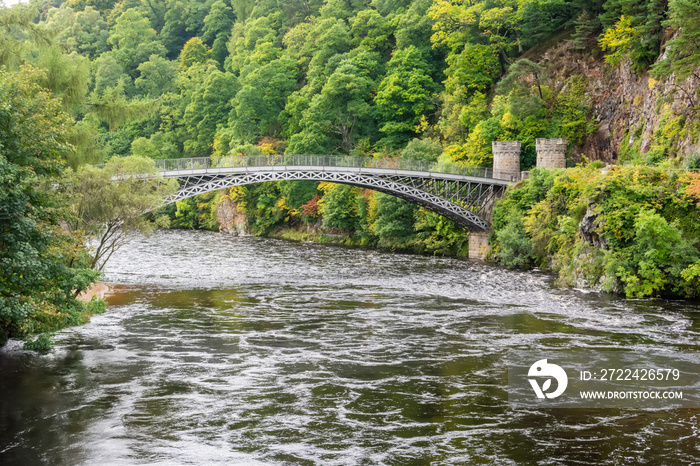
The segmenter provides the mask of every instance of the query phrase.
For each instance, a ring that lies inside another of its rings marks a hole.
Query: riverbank
[[[104,299],[104,295],[112,289],[104,283],[100,282],[95,282],[91,287],[84,291],[79,294],[76,299],[84,303],[89,303],[95,295],[100,299]]]
[[[466,248],[461,248],[458,252],[447,251],[439,253],[429,250],[419,241],[386,241],[382,243],[378,242],[376,238],[351,236],[345,233],[330,233],[319,230],[308,231],[290,227],[283,227],[270,232],[260,237],[280,239],[295,242],[333,245],[352,248],[375,250],[386,252],[406,254],[413,254],[431,256],[451,257],[461,259],[468,259],[468,254]]]
[[[530,178],[510,188],[504,198],[496,203],[493,214],[493,230],[488,243],[493,248],[489,258],[505,268],[527,270],[538,269],[553,273],[559,286],[619,294],[631,297],[697,298],[700,294],[700,174],[641,166],[618,166],[604,167],[601,163],[564,170],[535,170]],[[468,257],[469,234],[458,228],[446,229],[447,222],[441,219],[442,224],[431,224],[429,230],[418,220],[409,234],[378,238],[372,229],[355,229],[350,233],[340,230],[324,231],[320,224],[317,228],[284,225],[260,235],[294,241],[378,249],[384,251],[452,257]],[[436,215],[421,213],[423,219]]]
[[[282,239],[290,241],[306,243],[329,244],[350,247],[372,247],[373,245],[369,243],[356,240],[345,234],[331,233],[326,233],[318,231],[311,232],[298,229],[285,227],[273,231],[268,234],[262,236],[271,238]]]
[[[535,267],[557,274],[559,285],[623,294],[629,297],[654,297],[697,298],[700,291],[700,174],[641,166],[617,166],[603,167],[591,165],[561,170],[533,170],[530,178],[510,189],[494,209],[491,236],[492,255],[498,263],[508,268],[529,270]]]
[[[700,296],[700,174],[647,166],[606,166],[597,162],[564,170],[533,169],[531,178],[509,188],[504,198],[495,202],[488,244],[492,249],[489,257],[505,268],[527,270],[536,268],[556,274],[559,286],[622,294],[631,297],[694,298]],[[463,258],[470,257],[470,241],[474,247],[474,235],[440,215],[398,199],[364,190],[299,181],[276,185],[256,185],[234,192],[234,188],[191,203],[193,215],[185,215],[188,206],[177,204],[178,211],[169,211],[170,218],[199,218],[187,228],[219,230],[235,235],[248,234],[294,241],[378,249],[383,251]],[[480,237],[475,252],[486,247],[486,237]],[[312,201],[302,204],[310,195]],[[318,191],[326,194],[321,200]]]

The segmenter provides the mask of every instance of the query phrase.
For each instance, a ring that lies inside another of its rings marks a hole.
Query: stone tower
[[[521,142],[517,141],[492,141],[493,165],[493,177],[497,179],[502,179],[514,181],[518,180],[520,176],[520,162]]]
[[[566,155],[565,157],[567,143],[566,139],[536,139],[536,145],[537,159],[536,166],[539,168],[548,168],[552,169],[559,168],[566,168]]]

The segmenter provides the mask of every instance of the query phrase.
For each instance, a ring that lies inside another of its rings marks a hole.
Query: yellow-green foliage
[[[700,296],[700,253],[697,248],[700,231],[700,213],[696,206],[697,179],[692,175],[681,176],[662,170],[640,166],[612,167],[602,170],[592,165],[563,171],[535,170],[531,179],[509,192],[504,200],[498,204],[494,213],[494,256],[508,266],[525,267],[535,265],[558,272],[561,284],[580,285],[582,280],[590,285],[600,285],[607,291],[623,292],[628,296]],[[586,215],[593,228],[582,235],[581,222]]]
[[[646,155],[646,163],[656,165],[669,158],[673,157],[676,146],[676,142],[686,134],[685,122],[686,120],[685,116],[679,116],[674,113],[668,105],[664,105],[657,130],[653,134],[652,143],[650,148]]]
[[[625,163],[629,162],[638,163],[642,162],[641,150],[642,136],[644,129],[644,124],[639,125],[631,128],[623,134],[619,149],[618,158],[619,163]]]
[[[632,18],[623,15],[615,25],[607,30],[603,37],[600,37],[599,44],[603,50],[607,52],[605,56],[605,61],[613,65],[617,65],[628,53],[631,47],[637,31],[632,26]]]

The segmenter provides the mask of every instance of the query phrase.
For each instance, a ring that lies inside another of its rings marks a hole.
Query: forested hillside
[[[572,146],[582,144],[588,134],[596,130],[597,116],[592,114],[586,74],[561,76],[547,52],[560,43],[568,43],[569,61],[605,58],[611,72],[620,65],[644,76],[650,69],[655,83],[675,71],[677,91],[695,106],[694,84],[684,79],[694,74],[697,2],[652,0],[567,1],[563,0],[478,1],[410,0],[380,1],[155,1],[32,1],[30,5],[3,10],[3,65],[13,69],[25,62],[48,72],[43,84],[58,94],[79,123],[73,165],[132,153],[156,158],[217,155],[233,152],[342,153],[365,155],[396,152],[416,137],[439,142],[447,158],[469,164],[489,164],[491,140],[515,139],[524,141],[524,168],[533,163],[535,137],[566,137]],[[663,45],[674,37],[662,62],[656,63]]]
[[[243,154],[343,154],[448,162],[487,167],[492,163],[491,142],[498,139],[522,141],[521,167],[526,170],[535,164],[535,138],[567,138],[570,166],[599,160],[671,167],[700,166],[695,154],[699,133],[697,115],[700,51],[700,7],[695,0],[182,0],[31,0],[30,4],[0,9],[0,66],[11,72],[36,68],[35,83],[54,92],[71,118],[67,163],[74,168],[132,154],[155,159]],[[345,242],[442,254],[465,255],[468,234],[446,219],[395,198],[348,186],[305,182],[279,182],[237,188],[183,201],[165,211],[173,227],[217,229],[220,202],[237,207],[253,234],[272,234],[286,228],[288,236],[323,232],[342,236]]]

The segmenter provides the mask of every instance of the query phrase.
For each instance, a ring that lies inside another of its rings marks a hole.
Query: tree
[[[208,75],[202,85],[194,95],[191,102],[187,107],[184,114],[184,122],[189,138],[185,143],[185,150],[198,155],[206,155],[211,152],[214,136],[218,128],[227,124],[231,107],[230,103],[240,88],[238,80],[232,73],[223,73],[211,65]]]
[[[279,115],[283,109],[287,98],[296,87],[298,72],[295,62],[287,58],[281,58],[257,69],[241,79],[242,88],[238,91],[232,103],[233,108],[229,119],[234,135],[240,142],[249,143],[256,143],[259,137],[264,136],[276,137],[280,131]]]
[[[115,87],[122,81],[124,88],[124,93],[130,96],[133,95],[133,89],[131,77],[125,72],[124,68],[112,54],[104,54],[92,62],[93,66],[94,80],[94,86],[92,96],[101,96],[107,89]]]
[[[156,98],[167,92],[172,88],[175,76],[175,67],[174,63],[156,54],[150,56],[148,61],[141,63],[138,68],[140,75],[135,81],[135,88],[147,97]]]
[[[633,26],[633,21],[631,17],[622,15],[613,27],[608,28],[604,35],[599,39],[599,43],[602,49],[608,52],[605,56],[605,61],[611,64],[616,65],[629,54],[639,32]]]
[[[279,205],[280,193],[276,183],[260,183],[241,187],[239,191],[245,204],[245,211],[248,224],[254,234],[262,235],[268,233],[283,220],[283,212]]]
[[[369,2],[366,0],[326,0],[320,10],[321,17],[325,18],[328,17],[336,18],[346,20],[351,17],[354,13],[367,7]]]
[[[314,181],[280,181],[278,185],[280,192],[285,200],[285,204],[294,209],[298,209],[303,205],[309,202],[313,196],[317,195],[319,183]]]
[[[553,35],[558,30],[566,24],[571,17],[571,1],[567,0],[531,0],[523,3],[520,7],[522,18],[520,38],[520,43],[523,49],[527,49],[536,46]]]
[[[446,60],[449,66],[444,73],[448,76],[446,83],[446,91],[450,93],[457,93],[461,91],[464,95],[465,100],[475,93],[487,90],[498,78],[500,74],[500,68],[498,60],[491,47],[477,44],[466,44],[463,50],[458,54],[454,53],[449,55]]]
[[[544,99],[541,86],[541,80],[543,79],[545,68],[525,58],[521,58],[510,66],[508,70],[508,74],[498,83],[498,92],[502,94],[507,94],[515,87],[522,84],[523,77],[524,78],[532,76],[537,87],[539,98]]]
[[[696,102],[695,97],[692,92],[679,85],[692,75],[700,80],[700,25],[697,20],[700,14],[700,4],[691,0],[671,0],[669,4],[670,10],[670,20],[666,23],[678,31],[676,37],[667,43],[667,52],[665,58],[652,67],[652,75],[658,79],[675,73],[676,84],[688,97],[692,108]]]
[[[310,107],[305,114],[304,119],[320,126],[325,132],[334,134],[338,139],[337,148],[348,154],[354,145],[354,132],[357,125],[371,115],[371,108],[370,104],[374,83],[356,67],[350,64],[344,64],[336,69],[325,84],[320,94],[314,96]]]
[[[435,31],[431,38],[431,42],[436,46],[446,46],[454,52],[467,43],[470,36],[476,36],[478,32],[477,26],[480,8],[470,2],[469,6],[461,4],[463,2],[454,2],[447,0],[435,0],[428,11],[428,15],[434,22],[433,30]]]
[[[102,18],[100,12],[91,6],[85,7],[84,11],[75,12],[64,4],[58,9],[50,10],[47,22],[47,27],[59,31],[56,40],[71,50],[93,59],[109,49],[107,42],[109,35],[108,25]]]
[[[443,95],[443,106],[441,120],[444,134],[449,141],[461,141],[474,127],[476,123],[465,124],[464,120],[469,118],[462,115],[466,112],[473,113],[474,104],[478,104],[479,100],[477,96],[483,95],[498,78],[501,72],[501,67],[497,56],[492,47],[480,44],[466,44],[460,53],[453,52],[445,59],[449,66],[445,71],[447,78]]]
[[[514,214],[508,221],[507,225],[496,233],[497,240],[499,247],[495,253],[496,259],[503,265],[508,268],[528,268],[532,266],[534,259],[533,249],[534,249],[532,241],[526,232],[521,218]]]
[[[246,21],[245,25],[236,25],[233,30],[228,45],[231,58],[231,70],[239,73],[242,78],[278,58],[282,51],[277,41],[277,34],[268,17],[264,16],[253,20]]]
[[[441,144],[439,142],[428,139],[417,139],[417,138],[410,141],[401,153],[401,158],[408,160],[412,160],[426,162],[436,162],[443,151]]]
[[[501,57],[504,65],[510,62],[508,57],[519,43],[519,15],[518,6],[521,2],[509,0],[498,2],[475,1],[465,2],[450,0],[435,0],[428,11],[428,15],[435,21],[433,28],[435,32],[431,38],[434,46],[446,46],[454,53],[468,43],[478,43],[482,37],[487,39],[495,54]],[[522,49],[518,47],[518,53],[522,53]]]
[[[412,45],[421,47],[431,51],[440,60],[435,60],[437,64],[442,61],[442,54],[431,47],[431,37],[433,33],[433,20],[427,13],[432,4],[432,0],[415,0],[410,2],[410,6],[406,12],[397,18],[397,26],[394,34],[396,42],[396,48],[402,49]]]
[[[323,82],[317,83],[312,82],[318,78],[326,79],[332,70],[327,70],[327,65],[332,58],[337,55],[349,52],[351,49],[351,34],[349,29],[344,21],[334,18],[327,18],[316,21],[313,28],[308,35],[304,49],[310,56],[307,76],[310,83],[318,89],[322,88]]]
[[[353,38],[353,46],[365,46],[367,49],[385,52],[391,49],[392,45],[394,28],[388,19],[383,17],[375,9],[368,9],[359,12],[350,21]]]
[[[89,116],[76,123],[68,139],[74,150],[65,156],[68,166],[74,169],[83,164],[95,164],[102,163],[104,159],[104,151],[99,136],[98,122],[93,118]]]
[[[141,4],[144,8],[152,26],[157,32],[161,31],[165,23],[165,16],[168,6],[168,2],[165,0],[141,0]]]
[[[11,8],[0,8],[0,66],[14,68],[23,62],[23,52],[28,44],[40,44],[44,45],[50,42],[48,36],[33,21],[37,13],[36,8],[22,4],[18,4]]]
[[[92,258],[90,268],[100,271],[112,254],[135,234],[147,234],[155,228],[156,223],[148,219],[144,214],[160,207],[168,196],[174,193],[176,187],[174,180],[164,180],[157,176],[153,160],[135,156],[119,158],[114,156],[103,168],[86,165],[72,173],[70,191],[75,200],[74,207],[74,217],[69,223],[71,230],[83,232],[95,241],[91,248]]]
[[[605,34],[599,41],[603,49],[611,51],[605,58],[611,62],[619,62],[621,57],[629,57],[634,70],[639,73],[645,70],[658,57],[663,33],[663,23],[665,18],[669,0],[607,0],[604,4],[605,13],[600,16],[601,21],[605,29]]]
[[[90,113],[100,120],[108,124],[110,131],[114,131],[121,125],[130,119],[139,118],[143,118],[156,109],[155,102],[146,100],[138,101],[130,101],[126,98],[124,81],[120,80],[115,87],[106,88],[100,96],[93,93],[90,100],[87,104],[89,108]]]
[[[185,20],[187,15],[187,11],[186,2],[179,0],[170,0],[168,4],[164,17],[165,21],[164,25],[160,32],[160,37],[163,44],[166,48],[168,58],[173,59],[177,58],[183,46],[194,34],[187,31],[187,25]]]
[[[388,65],[388,71],[386,76],[380,83],[375,100],[378,110],[382,114],[384,123],[379,130],[386,134],[388,145],[397,146],[407,141],[415,132],[416,126],[422,115],[434,109],[431,98],[435,85],[430,76],[430,70],[420,51],[413,46],[403,50],[396,50]]]
[[[324,134],[318,123],[315,123],[298,133],[291,136],[285,152],[288,154],[324,154],[329,153],[332,149],[331,141],[328,136]]]
[[[192,37],[184,46],[180,55],[179,62],[179,69],[184,70],[196,64],[206,64],[208,60],[210,60],[212,55],[211,51],[201,39],[197,37]]]
[[[379,245],[386,245],[398,243],[403,243],[409,241],[415,233],[414,229],[415,215],[418,206],[414,204],[394,196],[382,193],[375,193],[376,203],[376,211],[371,228],[374,233],[379,239]]]
[[[420,207],[416,213],[416,221],[414,227],[416,231],[416,240],[426,251],[436,255],[448,255],[460,257],[464,257],[468,256],[468,244],[469,234],[467,230],[442,215]]]
[[[518,38],[519,34],[519,23],[518,19],[519,13],[517,10],[519,2],[513,1],[504,1],[498,6],[491,8],[485,7],[479,16],[479,28],[482,33],[487,36],[490,44],[502,59],[504,63],[510,63],[508,56],[511,50],[517,46],[517,52],[522,54],[523,50]]]
[[[157,131],[148,138],[144,137],[140,137],[134,140],[131,144],[131,153],[136,156],[146,157],[153,159],[169,159],[181,157],[183,151],[178,147],[174,132],[167,132]]]
[[[83,105],[88,89],[88,84],[90,80],[89,61],[74,51],[69,55],[62,54],[58,47],[45,47],[38,54],[36,65],[44,71],[44,78],[40,84],[49,89],[57,96],[61,98],[66,111],[73,112]]]
[[[166,50],[157,37],[156,31],[152,28],[149,19],[136,9],[130,8],[117,18],[116,23],[111,31],[108,42],[114,49],[110,52],[119,63],[123,64],[127,73],[134,79],[137,74],[137,69],[140,64],[148,60],[153,55],[165,56]]]
[[[64,197],[56,195],[55,185],[61,182],[63,159],[70,150],[67,137],[72,122],[61,110],[61,102],[35,83],[43,78],[41,72],[25,66],[20,73],[9,73],[0,69],[0,153],[0,344],[4,344],[8,337],[28,338],[32,335],[82,323],[94,306],[87,307],[75,299],[76,295],[97,279],[99,274],[86,267],[87,257],[79,236],[67,233],[60,225],[69,216]]]
[[[235,19],[232,8],[228,6],[221,0],[217,0],[212,4],[211,9],[204,19],[204,23],[202,39],[211,47],[214,59],[218,61],[221,66],[223,66],[225,59],[228,54],[227,45]]]
[[[670,223],[660,215],[652,210],[641,209],[635,218],[634,227],[635,236],[632,245],[616,254],[617,258],[615,273],[623,283],[625,292],[628,297],[634,297],[657,296],[661,294],[671,294],[672,288],[678,286],[683,271],[692,264],[697,261],[700,255],[690,242],[682,237],[682,232],[674,222]]]
[[[598,17],[591,14],[588,10],[584,10],[577,18],[575,21],[575,32],[572,38],[572,45],[574,49],[584,51],[590,50],[590,40],[594,35],[595,31],[599,30],[600,26],[600,21]]]
[[[321,209],[324,228],[336,228],[350,232],[356,228],[358,219],[357,204],[355,195],[352,186],[341,184],[321,184],[319,188],[325,192],[323,199],[323,205]]]

